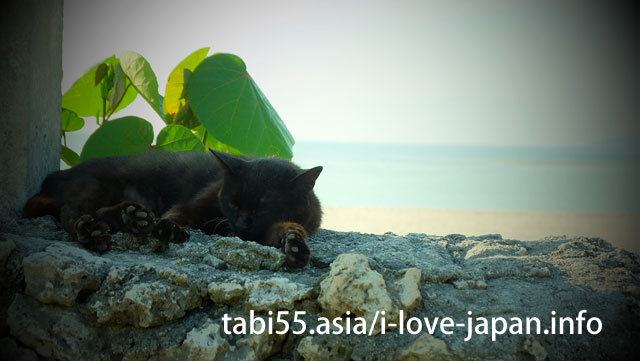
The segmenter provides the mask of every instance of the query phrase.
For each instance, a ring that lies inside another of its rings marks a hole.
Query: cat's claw
[[[153,235],[160,240],[166,242],[178,243],[182,243],[186,242],[189,238],[189,233],[187,229],[170,220],[166,219],[162,219],[158,221],[153,230]]]
[[[227,218],[215,218],[206,222],[201,228],[204,233],[209,235],[214,234],[222,236],[228,236],[233,234],[230,223]]]
[[[285,254],[285,261],[287,266],[293,268],[299,268],[303,267],[308,263],[310,256],[310,251],[306,242],[306,233],[303,229],[290,227],[287,230],[284,235],[283,244],[284,246],[283,250]]]
[[[96,221],[91,215],[83,215],[76,220],[74,224],[75,237],[79,243],[83,244],[83,246],[90,250],[102,253],[110,250],[112,246],[111,237],[109,233],[109,226],[105,223],[101,221]]]
[[[130,202],[122,205],[122,210],[121,215],[122,221],[128,231],[133,234],[146,234],[150,233],[154,230],[155,222],[155,216],[153,212],[140,204]]]

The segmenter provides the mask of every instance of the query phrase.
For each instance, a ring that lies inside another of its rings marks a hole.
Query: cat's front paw
[[[74,222],[74,235],[77,241],[82,244],[86,248],[93,251],[101,252],[105,252],[111,249],[112,246],[111,237],[109,233],[109,227],[105,222],[97,221],[90,215],[83,215]]]
[[[285,254],[285,261],[287,266],[293,268],[299,268],[303,267],[308,263],[310,256],[310,251],[306,242],[306,233],[302,227],[298,226],[294,227],[288,227],[283,236],[283,250]]]
[[[146,234],[150,233],[154,230],[156,217],[153,212],[142,205],[132,202],[128,202],[121,205],[121,219],[128,232],[138,235],[139,234]]]
[[[166,242],[178,243],[182,243],[186,242],[189,238],[189,234],[188,229],[179,225],[175,222],[171,220],[167,219],[162,219],[157,222],[153,231],[153,235],[160,240]]]

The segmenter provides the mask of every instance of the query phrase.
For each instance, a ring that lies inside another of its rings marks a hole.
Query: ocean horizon
[[[636,150],[614,146],[550,148],[482,146],[327,142],[297,141],[293,148],[294,162],[304,168],[322,165],[324,169],[314,188],[323,205],[330,206],[400,208],[534,211],[605,212],[640,212],[640,155]],[[88,135],[78,132],[68,135],[69,146],[80,152]],[[61,162],[62,169],[68,167]]]
[[[610,147],[572,148],[539,148],[437,145],[383,144],[313,142],[301,141],[294,146],[294,162],[305,168],[322,165],[324,169],[315,186],[316,193],[324,205],[405,208],[502,210],[515,211],[622,212],[640,212],[640,198],[637,186],[640,182],[640,159],[636,153]]]

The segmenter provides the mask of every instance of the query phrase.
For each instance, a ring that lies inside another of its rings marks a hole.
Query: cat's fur
[[[292,267],[303,267],[308,261],[310,254],[306,241],[307,236],[316,232],[321,222],[321,206],[312,189],[323,167],[304,170],[288,161],[275,158],[245,158],[212,151],[213,155],[200,152],[167,152],[155,151],[132,156],[112,157],[88,160],[70,169],[51,173],[44,181],[40,192],[27,202],[23,211],[24,217],[35,217],[47,214],[57,217],[73,238],[91,250],[103,252],[111,248],[110,232],[129,232],[138,235],[152,234],[162,241],[180,243],[189,239],[188,228],[200,229],[208,233],[227,234],[232,233],[243,239],[279,248],[286,254],[287,264]]]

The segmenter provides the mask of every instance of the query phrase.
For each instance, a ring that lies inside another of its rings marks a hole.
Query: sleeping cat
[[[129,232],[135,235],[151,234],[161,241],[179,243],[188,241],[190,228],[223,235],[234,234],[243,239],[279,248],[284,252],[288,267],[303,267],[308,262],[310,254],[306,239],[318,230],[321,220],[321,206],[312,189],[323,167],[304,170],[288,161],[275,158],[247,158],[211,151],[213,155],[201,152],[170,152],[156,151],[130,156],[122,156],[87,160],[70,169],[55,172],[46,177],[39,192],[25,204],[23,217],[36,217],[48,214],[57,217],[71,237],[92,251],[105,252],[111,248],[110,233]]]

